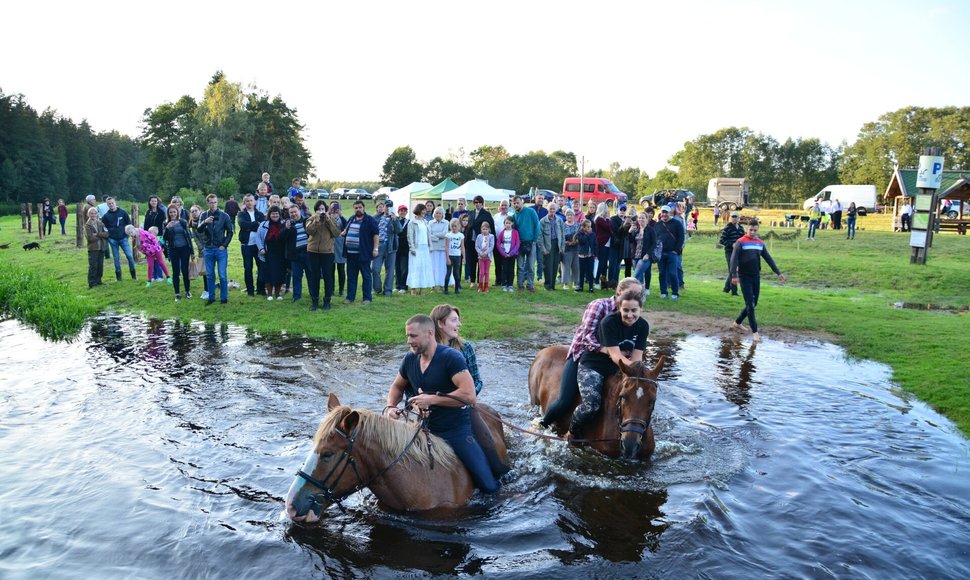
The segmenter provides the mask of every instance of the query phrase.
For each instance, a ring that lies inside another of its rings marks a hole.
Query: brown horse
[[[648,459],[654,451],[655,443],[653,428],[650,424],[657,395],[657,378],[666,361],[666,357],[662,355],[652,370],[639,361],[632,365],[620,364],[621,372],[606,379],[603,389],[603,402],[600,414],[586,429],[585,439],[573,444],[586,444],[605,455],[627,459]],[[561,377],[568,347],[560,345],[545,348],[539,352],[530,367],[528,381],[531,404],[540,406],[543,412],[558,397]],[[567,432],[571,417],[571,413],[560,420],[552,427],[559,433]],[[579,404],[578,395],[571,408]]]
[[[394,420],[363,409],[355,409],[341,404],[332,392],[328,398],[328,412],[314,436],[314,446],[292,484],[286,499],[286,512],[293,521],[316,522],[327,507],[334,503],[339,504],[347,497],[364,488],[370,489],[383,507],[396,511],[423,511],[441,508],[456,508],[464,505],[475,490],[471,477],[445,440],[421,430],[419,423]],[[481,415],[491,432],[499,458],[506,461],[506,448],[502,426],[493,410],[479,403],[480,408],[489,410]]]

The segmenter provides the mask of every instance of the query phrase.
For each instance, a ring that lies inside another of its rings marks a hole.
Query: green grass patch
[[[909,235],[890,233],[886,216],[866,216],[855,240],[845,240],[844,231],[819,231],[816,241],[770,239],[767,246],[790,281],[782,287],[771,276],[765,277],[757,316],[769,338],[773,327],[832,334],[850,356],[883,362],[893,367],[893,379],[957,423],[964,433],[970,434],[970,322],[967,314],[896,308],[898,302],[965,308],[970,304],[970,237],[947,233],[936,237],[927,266],[909,265]],[[590,294],[567,291],[507,294],[494,289],[487,296],[468,289],[463,294],[377,297],[374,304],[345,306],[336,300],[332,311],[310,313],[308,296],[295,305],[286,300],[271,303],[231,290],[229,304],[206,306],[199,298],[175,303],[172,288],[163,284],[144,288],[144,266],[139,265],[139,281],[114,282],[112,267],[106,268],[105,285],[89,291],[86,286],[87,251],[74,248],[73,239],[56,235],[41,242],[41,249],[25,253],[19,246],[37,238],[21,230],[18,217],[0,218],[0,244],[9,243],[11,248],[0,251],[0,301],[4,309],[38,329],[46,337],[72,336],[93,312],[109,310],[137,313],[156,318],[239,323],[260,332],[278,332],[339,341],[393,344],[403,343],[403,321],[413,314],[429,312],[434,305],[447,301],[463,309],[463,334],[473,339],[522,337],[548,329],[577,324]],[[726,268],[722,250],[714,248],[713,227],[704,228],[704,213],[701,233],[689,241],[684,259],[687,287],[679,303],[657,300],[656,270],[647,309],[731,319],[736,315],[741,303],[720,292]],[[230,245],[229,277],[241,282],[243,268],[237,243]],[[197,295],[202,290],[200,281],[192,288]],[[793,230],[777,228],[779,235]]]

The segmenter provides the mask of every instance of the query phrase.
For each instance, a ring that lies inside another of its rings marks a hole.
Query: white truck
[[[802,208],[807,211],[812,208],[816,200],[823,211],[827,211],[836,199],[844,211],[854,201],[860,215],[864,215],[868,212],[875,212],[876,208],[877,197],[875,185],[828,185],[815,195],[805,200]]]
[[[749,185],[746,178],[717,177],[709,180],[707,196],[709,205],[719,207],[722,213],[743,209],[748,204],[749,190]]]

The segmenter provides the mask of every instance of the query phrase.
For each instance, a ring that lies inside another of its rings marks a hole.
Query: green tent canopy
[[[416,200],[441,200],[443,193],[460,187],[450,179],[446,177],[446,179],[428,190],[418,192],[411,195],[411,199]]]

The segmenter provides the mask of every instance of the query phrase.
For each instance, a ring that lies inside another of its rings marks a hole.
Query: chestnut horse
[[[332,392],[328,398],[328,413],[322,421],[313,439],[313,448],[291,486],[286,499],[286,512],[293,521],[310,522],[318,520],[323,510],[333,503],[340,504],[345,498],[364,488],[370,489],[383,507],[397,511],[423,511],[440,508],[456,508],[464,505],[472,495],[474,486],[470,475],[446,441],[421,429],[419,423],[391,419],[367,410],[342,405]],[[499,457],[506,462],[506,446],[502,426],[493,410],[479,403],[480,408],[489,410],[480,414],[490,431]]]
[[[620,373],[606,379],[603,389],[603,401],[600,413],[585,429],[583,440],[578,440],[573,444],[585,444],[608,457],[621,457],[625,459],[648,459],[654,451],[655,441],[651,420],[657,395],[657,378],[666,361],[666,357],[662,355],[652,370],[639,360],[632,365],[620,364]],[[531,404],[540,406],[543,412],[558,397],[562,372],[568,350],[568,346],[558,345],[545,348],[538,353],[529,370],[528,382]],[[571,417],[571,412],[554,424],[553,428],[559,433],[567,432]],[[579,403],[578,395],[572,409]]]

